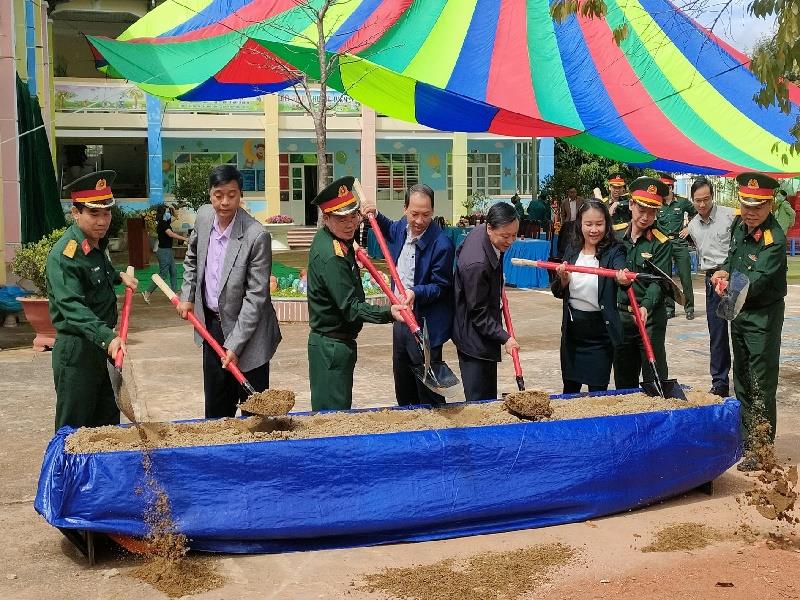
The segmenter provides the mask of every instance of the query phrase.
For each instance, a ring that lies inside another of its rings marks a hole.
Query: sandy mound
[[[259,415],[268,416],[281,416],[285,415],[294,407],[295,401],[295,393],[288,390],[273,390],[269,389],[262,392],[258,392],[250,396],[241,406],[241,410]]]
[[[540,420],[550,417],[554,411],[551,407],[549,395],[545,392],[533,390],[526,390],[513,393],[507,395],[504,400],[504,408],[513,415],[536,420]]]

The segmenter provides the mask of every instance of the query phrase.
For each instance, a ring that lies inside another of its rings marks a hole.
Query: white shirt
[[[571,221],[575,221],[577,217],[577,200],[570,200],[570,219]]]
[[[397,270],[403,285],[406,289],[413,287],[415,274],[415,260],[417,248],[416,243],[425,232],[418,236],[412,236],[409,224],[407,230],[406,239],[397,261]]]
[[[729,207],[719,205],[715,203],[710,212],[707,220],[703,221],[699,214],[695,215],[688,224],[688,231],[695,243],[697,250],[700,270],[706,271],[721,267],[727,258],[730,244],[731,229],[735,216],[734,210]]]
[[[598,276],[596,275],[573,272],[570,275],[569,288],[570,292],[569,303],[570,307],[582,311],[590,312],[599,311],[600,307],[598,297]],[[599,267],[599,260],[593,255],[585,255],[581,252],[575,264],[578,266]]]

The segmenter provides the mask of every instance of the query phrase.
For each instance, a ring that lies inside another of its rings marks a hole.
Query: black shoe
[[[686,309],[685,314],[687,320],[693,320],[695,317],[694,313],[694,309]]]
[[[712,387],[709,391],[710,394],[726,398],[730,396],[729,388],[717,387]]]
[[[674,310],[668,310],[666,313],[666,315],[667,319],[671,319],[675,317],[675,313]]]

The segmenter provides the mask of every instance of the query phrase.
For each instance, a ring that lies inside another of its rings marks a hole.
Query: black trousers
[[[208,343],[204,341],[203,346],[203,371],[205,406],[205,418],[235,417],[238,401],[246,399],[247,393],[228,370],[222,368],[220,358]],[[269,388],[269,362],[252,370],[243,373],[256,391],[263,391]],[[221,323],[213,312],[205,311],[207,329],[211,335],[220,345],[224,345],[224,335],[221,327]],[[244,417],[250,413],[243,413]]]
[[[563,380],[563,394],[580,393],[583,385],[581,382],[569,380]],[[603,391],[607,391],[608,385],[601,386],[599,385],[588,385],[588,391],[591,392]]]
[[[493,361],[480,359],[468,356],[459,351],[458,354],[460,370],[466,401],[497,399],[497,362]]]
[[[393,326],[393,366],[395,390],[398,405],[403,406],[424,404],[437,405],[445,404],[444,397],[432,391],[417,378],[412,370],[412,365],[424,365],[424,359],[414,338],[405,323],[395,322]],[[431,347],[431,361],[442,361],[442,345]]]
[[[729,326],[728,321],[718,316],[716,311],[721,299],[715,292],[711,280],[711,274],[707,273],[705,278],[706,310],[707,323],[710,336],[710,373],[712,380],[712,387],[716,389],[729,390],[729,374],[731,366],[731,356]]]
[[[560,230],[557,246],[558,257],[563,257],[567,248],[570,246],[575,235],[575,221],[568,221],[563,223]]]

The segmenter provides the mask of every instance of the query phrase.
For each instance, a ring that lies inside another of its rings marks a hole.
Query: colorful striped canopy
[[[608,0],[605,20],[571,17],[559,24],[552,20],[548,0],[334,0],[325,18],[328,59],[337,58],[328,84],[386,115],[447,131],[486,132],[512,136],[559,136],[580,148],[626,163],[679,172],[725,174],[750,170],[780,174],[800,171],[800,156],[788,154],[794,138],[790,132],[800,114],[800,88],[789,86],[793,112],[788,116],[775,107],[761,108],[752,100],[761,85],[747,67],[748,59],[687,17],[667,0]],[[301,72],[318,79],[319,62],[313,42],[317,36],[313,12],[323,0],[168,0],[114,40],[89,37],[99,66],[110,66],[109,74],[127,78],[149,93],[166,98],[212,100],[265,94],[293,84]],[[611,30],[627,24],[628,36],[619,46],[614,42]]]

